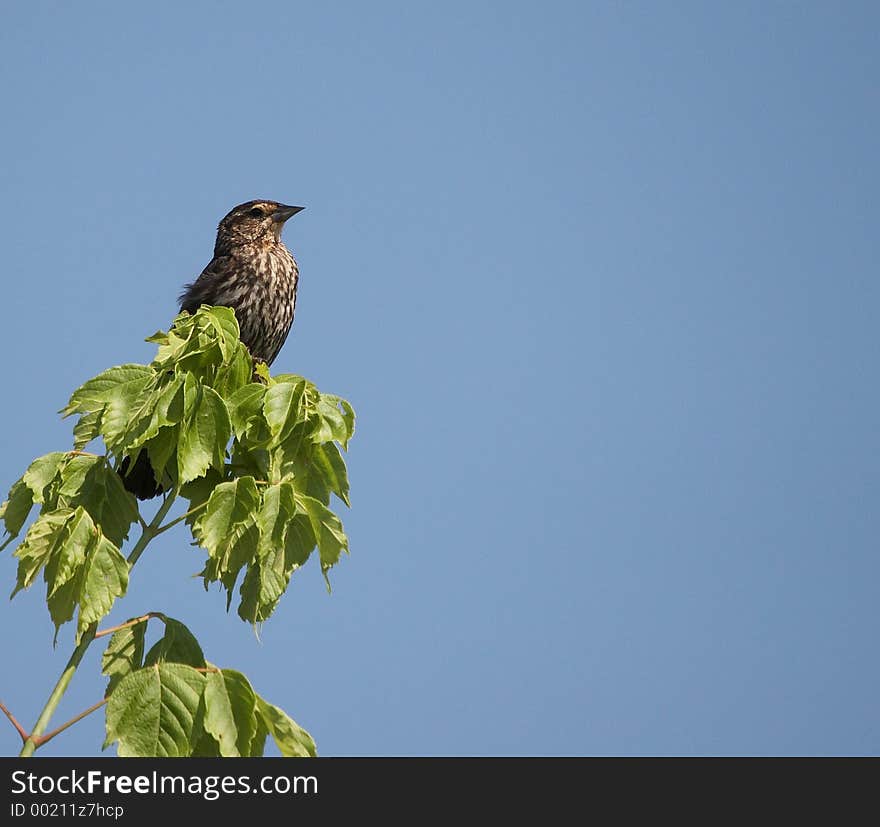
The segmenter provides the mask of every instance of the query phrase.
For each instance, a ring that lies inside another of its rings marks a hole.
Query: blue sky
[[[878,628],[878,250],[880,15],[873,3],[264,3],[32,4],[7,7],[0,39],[2,98],[0,233],[4,262],[1,344],[5,357],[0,485],[5,491],[35,456],[70,445],[70,425],[55,414],[74,387],[112,364],[152,359],[144,337],[171,321],[179,289],[209,261],[218,220],[238,202],[261,196],[308,207],[284,232],[302,268],[296,323],[274,369],[300,373],[352,401],[360,418],[349,456],[353,508],[343,515],[353,551],[333,572],[329,597],[314,562],[300,572],[260,639],[195,578],[201,559],[182,530],[165,533],[141,559],[109,622],[158,609],[189,624],[213,662],[245,671],[258,691],[311,730],[323,755],[720,755],[877,754],[880,741]],[[43,593],[37,588],[0,605],[3,701],[31,724],[70,652],[72,630],[64,628],[55,651]],[[101,698],[95,646],[61,706],[57,724]],[[46,755],[96,755],[104,733],[98,714],[46,746]],[[13,589],[15,560],[0,556],[0,579]],[[0,752],[17,752],[16,734],[0,728]]]

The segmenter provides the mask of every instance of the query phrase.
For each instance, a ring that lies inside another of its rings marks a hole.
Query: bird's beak
[[[304,209],[304,207],[298,206],[287,206],[281,205],[272,215],[272,219],[277,223],[282,224],[292,217],[294,215]]]

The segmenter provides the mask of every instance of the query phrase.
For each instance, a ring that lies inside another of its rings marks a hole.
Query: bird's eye
[[[255,207],[250,210],[248,214],[252,217],[257,218],[264,218],[264,212],[262,208],[258,207]]]

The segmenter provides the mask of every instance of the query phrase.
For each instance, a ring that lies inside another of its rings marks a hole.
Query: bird
[[[250,200],[231,209],[219,223],[212,260],[194,281],[185,285],[178,301],[181,310],[194,314],[201,305],[223,306],[234,309],[239,326],[241,340],[255,360],[271,365],[286,341],[294,319],[299,273],[296,261],[281,239],[284,223],[305,208],[267,200]],[[133,464],[128,456],[118,466],[125,488],[141,500],[150,499],[163,492],[163,486],[157,481],[146,451],[141,450]]]

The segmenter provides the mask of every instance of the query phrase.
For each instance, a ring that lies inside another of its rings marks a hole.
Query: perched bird
[[[251,201],[233,208],[219,224],[213,259],[194,282],[186,286],[179,300],[181,310],[193,313],[203,304],[231,307],[235,310],[241,333],[241,339],[255,359],[271,364],[284,344],[294,317],[298,276],[298,269],[293,257],[280,239],[284,223],[303,208],[266,201]]]
[[[286,340],[294,318],[299,267],[281,239],[281,233],[286,221],[305,208],[285,205],[273,201],[253,200],[234,207],[219,223],[213,258],[194,282],[185,286],[179,300],[180,310],[194,313],[202,304],[229,307],[235,310],[241,337],[254,359],[271,365]],[[146,452],[142,450],[133,466],[127,456],[120,465],[125,487],[140,499],[149,499],[162,492],[162,487],[157,482]]]

